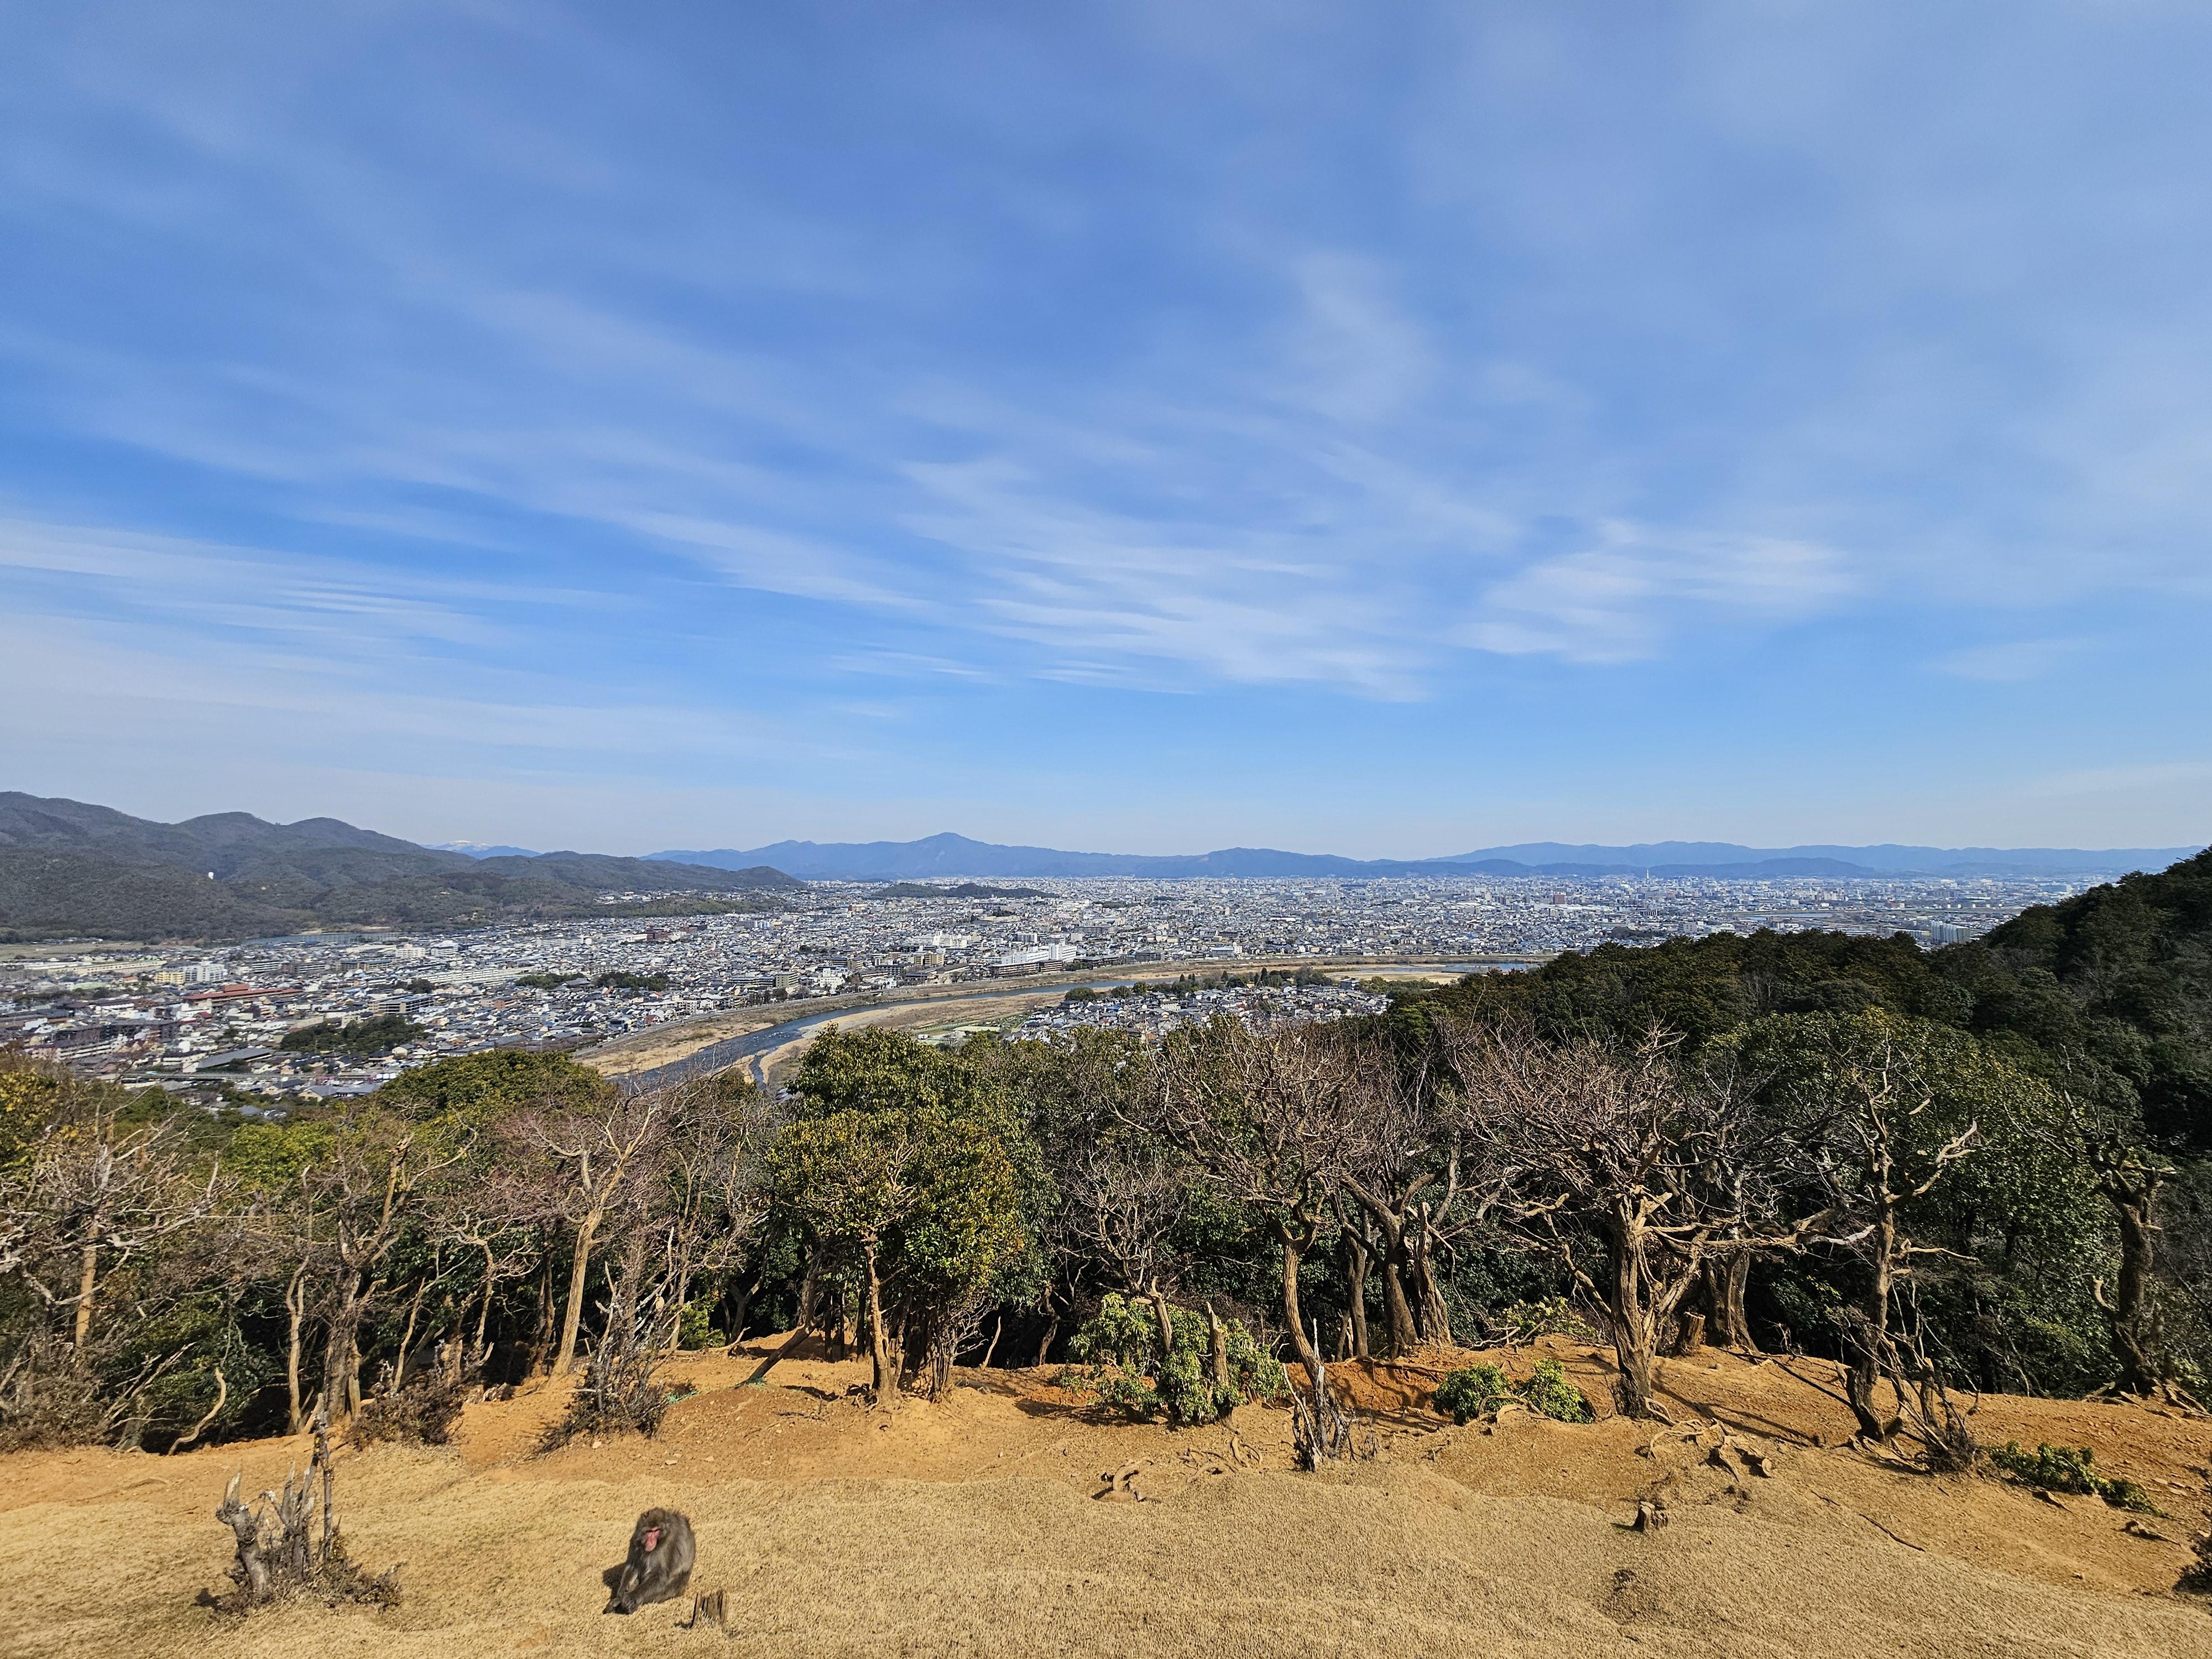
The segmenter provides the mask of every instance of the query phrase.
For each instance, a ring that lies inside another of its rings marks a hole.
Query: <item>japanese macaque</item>
[[[685,1516],[672,1510],[652,1508],[641,1513],[634,1528],[626,1559],[617,1579],[605,1612],[629,1614],[643,1606],[678,1597],[684,1592],[694,1565],[695,1547],[691,1526]]]

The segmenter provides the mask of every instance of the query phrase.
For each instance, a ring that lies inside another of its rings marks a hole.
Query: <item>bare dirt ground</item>
[[[1228,1425],[1181,1431],[1115,1421],[1038,1372],[964,1371],[947,1399],[873,1413],[856,1399],[862,1364],[790,1361],[762,1388],[738,1389],[750,1358],[684,1355],[671,1370],[700,1390],[674,1407],[661,1436],[533,1453],[562,1397],[554,1387],[469,1409],[456,1445],[341,1455],[338,1509],[355,1558],[373,1570],[401,1560],[404,1601],[391,1611],[294,1604],[234,1621],[192,1605],[202,1587],[222,1590],[229,1540],[211,1513],[233,1469],[255,1490],[306,1461],[304,1441],[261,1441],[162,1457],[83,1451],[0,1458],[0,1653],[343,1659],[497,1654],[1300,1655],[2033,1656],[2212,1656],[2212,1609],[2170,1593],[2205,1516],[2212,1425],[2136,1407],[1991,1396],[1972,1419],[1980,1440],[2089,1445],[2100,1467],[2137,1480],[2166,1517],[2129,1518],[2094,1498],[2045,1499],[1996,1479],[1905,1474],[1844,1447],[1849,1413],[1812,1386],[1833,1377],[1818,1361],[1784,1369],[1716,1352],[1664,1366],[1674,1430],[1616,1419],[1572,1427],[1510,1411],[1495,1424],[1452,1427],[1426,1409],[1437,1369],[1334,1368],[1373,1426],[1378,1455],[1318,1478],[1291,1470],[1287,1413],[1249,1406]],[[684,1629],[690,1601],[605,1617],[601,1571],[618,1562],[635,1516],[651,1504],[688,1510],[699,1537],[695,1590],[727,1589],[734,1628]],[[1717,1423],[1772,1451],[1767,1479],[1711,1465]],[[1603,1411],[1610,1370],[1598,1353],[1547,1341]],[[1096,1502],[1103,1472],[1133,1463],[1141,1503]],[[1674,1519],[1656,1534],[1628,1530],[1637,1498],[1659,1492]]]

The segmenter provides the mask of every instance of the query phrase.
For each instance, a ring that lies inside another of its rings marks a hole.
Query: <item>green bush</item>
[[[667,991],[671,978],[665,972],[642,975],[620,970],[611,970],[599,975],[592,981],[595,987],[626,994],[658,994]]]
[[[1456,1424],[1464,1425],[1494,1410],[1511,1396],[1510,1381],[1500,1366],[1485,1362],[1455,1370],[1443,1379],[1434,1394],[1435,1408],[1452,1417]]]
[[[703,1300],[695,1300],[685,1304],[679,1312],[677,1333],[677,1346],[684,1349],[702,1349],[726,1346],[729,1340],[725,1333],[712,1324],[712,1304]]]
[[[1161,1413],[1173,1427],[1207,1422],[1226,1416],[1238,1404],[1284,1394],[1289,1386],[1281,1364],[1261,1349],[1243,1325],[1232,1321],[1224,1322],[1229,1381],[1224,1386],[1212,1381],[1207,1323],[1200,1313],[1170,1306],[1172,1345],[1163,1356],[1157,1316],[1146,1299],[1108,1293],[1095,1316],[1069,1340],[1069,1352],[1085,1364],[1064,1370],[1056,1379],[1060,1385],[1091,1391],[1103,1403],[1144,1419]]]
[[[1589,1423],[1594,1418],[1586,1397],[1567,1380],[1559,1360],[1548,1357],[1538,1360],[1528,1382],[1520,1385],[1517,1392],[1532,1410],[1551,1419],[1570,1423]]]
[[[1565,1423],[1588,1423],[1593,1419],[1586,1397],[1568,1381],[1559,1360],[1547,1357],[1538,1360],[1528,1380],[1512,1383],[1500,1366],[1484,1361],[1452,1371],[1440,1382],[1434,1397],[1436,1408],[1463,1425],[1516,1399],[1540,1415]]]
[[[325,1021],[294,1029],[281,1040],[280,1048],[287,1052],[334,1053],[364,1058],[376,1056],[425,1035],[424,1029],[398,1014],[388,1014],[348,1024]]]
[[[2033,1455],[2024,1452],[2016,1440],[1991,1454],[1992,1462],[2014,1478],[2039,1488],[2081,1495],[2097,1495],[2111,1506],[2136,1513],[2160,1514],[2142,1488],[2127,1479],[2103,1477],[2094,1469],[2092,1449],[2039,1444]]]

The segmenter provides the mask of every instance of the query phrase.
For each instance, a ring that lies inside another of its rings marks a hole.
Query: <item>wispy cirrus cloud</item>
[[[1797,541],[1709,534],[1669,535],[1638,526],[1611,523],[1600,526],[1600,544],[1532,564],[1487,588],[1462,636],[1478,648],[1509,655],[1551,654],[1572,662],[1606,664],[1653,657],[1668,647],[1670,635],[1689,631],[1715,617],[1748,624],[1771,624],[1816,616],[1850,597],[1856,585],[1846,562],[1832,550]]]

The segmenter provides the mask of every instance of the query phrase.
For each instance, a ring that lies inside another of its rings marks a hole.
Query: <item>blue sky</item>
[[[1413,857],[1534,837],[2175,846],[2212,840],[2212,13],[2200,5],[1109,4],[104,4],[0,11],[0,727],[7,784],[167,818],[214,809],[339,816],[404,835],[627,850],[932,833],[1141,852],[1248,843]]]

